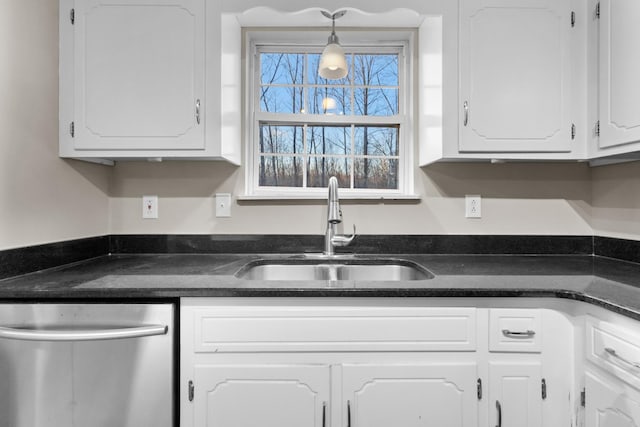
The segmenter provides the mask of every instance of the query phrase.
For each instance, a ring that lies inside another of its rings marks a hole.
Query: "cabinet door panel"
[[[540,363],[531,361],[527,363],[511,362],[489,362],[489,369],[490,380],[489,393],[490,425],[498,425],[500,418],[503,426],[532,427],[542,427],[541,367]]]
[[[569,104],[570,77],[569,62],[569,3],[564,1],[498,0],[463,0],[461,8],[460,67],[461,71],[461,117],[460,151],[479,152],[553,152],[570,151],[571,127]],[[468,108],[466,113],[463,109],[465,102]]]
[[[203,126],[197,123],[196,112],[197,99],[203,104],[204,80],[204,4],[202,0],[141,0],[131,4],[113,0],[85,0],[77,2],[75,16],[75,145],[77,149],[191,149],[204,147]]]
[[[330,370],[328,366],[317,365],[241,366],[211,366],[201,365],[195,367],[195,425],[201,427],[245,427],[250,426],[273,427],[321,427],[323,419],[323,405],[329,401]]]
[[[637,392],[631,395],[620,380],[605,380],[597,376],[587,372],[585,385],[586,389],[586,404],[585,427],[637,427],[640,423],[640,397]]]
[[[343,424],[353,427],[423,426],[428,425],[454,427],[469,427],[477,425],[476,371],[475,363],[468,364],[400,365],[344,365],[343,370]]]
[[[640,74],[640,56],[637,51],[640,47],[640,3],[636,0],[601,0],[600,5],[600,64],[599,68],[600,78],[600,131],[599,146],[603,148],[610,147],[640,140],[640,84],[637,79]]]

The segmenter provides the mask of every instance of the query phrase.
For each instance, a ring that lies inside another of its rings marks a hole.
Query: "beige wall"
[[[537,234],[590,235],[590,170],[587,165],[574,163],[554,163],[470,164],[446,163],[416,169],[416,191],[422,198],[419,202],[385,203],[372,202],[343,204],[345,231],[349,231],[354,223],[361,234]],[[231,218],[215,218],[213,195],[217,192],[229,192],[236,196],[242,193],[244,186],[244,170],[224,163],[198,162],[168,162],[158,164],[137,162],[116,164],[111,189],[111,232],[115,234],[143,233],[191,233],[202,234],[217,233],[322,234],[325,228],[326,206],[323,202],[238,202],[234,199]],[[464,217],[464,194],[482,194],[483,219],[468,219]],[[141,195],[159,195],[159,220],[141,220]]]
[[[0,5],[0,249],[4,249],[103,234],[108,233],[108,182],[110,171],[100,166],[74,161],[65,161],[58,158],[58,2],[47,0],[1,0]]]
[[[592,169],[592,221],[594,234],[604,236],[640,240],[640,162],[598,167]]]

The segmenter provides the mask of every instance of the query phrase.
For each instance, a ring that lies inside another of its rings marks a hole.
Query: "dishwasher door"
[[[173,333],[174,309],[172,304],[0,304],[0,427],[170,427],[174,425],[173,378]]]

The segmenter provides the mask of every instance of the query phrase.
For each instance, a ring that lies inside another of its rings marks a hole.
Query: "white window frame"
[[[413,67],[414,31],[387,31],[365,30],[339,31],[340,42],[348,52],[371,52],[372,46],[378,52],[398,53],[399,114],[395,116],[329,116],[305,114],[287,114],[260,112],[259,107],[259,97],[260,73],[258,56],[260,52],[300,52],[299,47],[307,47],[309,52],[320,52],[326,42],[327,32],[296,30],[273,30],[269,31],[245,29],[246,72],[245,95],[246,112],[245,117],[246,162],[244,199],[326,199],[326,188],[303,187],[299,188],[287,187],[259,187],[259,126],[261,121],[280,122],[284,125],[398,125],[400,129],[398,137],[398,189],[362,189],[340,188],[340,197],[344,199],[417,199],[413,192],[414,184],[414,134],[413,113],[414,109],[413,82]],[[364,43],[357,43],[356,39],[368,40]]]

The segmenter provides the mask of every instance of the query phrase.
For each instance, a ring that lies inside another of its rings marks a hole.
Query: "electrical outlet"
[[[142,219],[158,219],[158,196],[142,196]]]
[[[481,195],[465,195],[465,214],[466,218],[481,218]]]
[[[215,196],[216,213],[216,217],[230,217],[231,215],[230,207],[231,203],[231,194],[227,193],[216,193]]]

